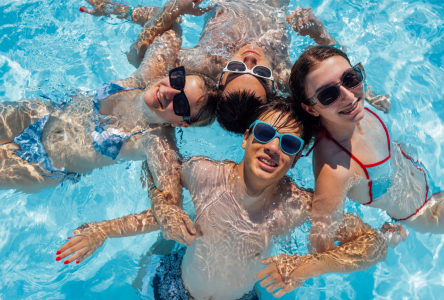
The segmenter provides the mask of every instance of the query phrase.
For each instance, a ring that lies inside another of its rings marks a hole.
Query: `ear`
[[[293,162],[290,168],[292,168],[290,169],[294,168],[297,162],[301,157],[302,155],[302,151],[300,151],[294,158]]]
[[[190,124],[186,122],[175,122],[177,123],[172,123],[171,126],[174,127],[182,127],[186,128],[190,126]]]
[[[314,110],[313,107],[314,106],[309,106],[303,103],[301,103],[302,108],[310,114],[316,117],[320,116],[319,115],[319,113]]]
[[[245,149],[247,144],[248,139],[250,134],[249,135],[249,130],[247,129],[244,134],[244,135],[242,143],[242,148]]]

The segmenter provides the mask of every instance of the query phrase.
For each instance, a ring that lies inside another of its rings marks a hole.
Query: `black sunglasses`
[[[186,81],[186,75],[184,66],[181,66],[170,70],[169,75],[170,84],[173,89],[180,90],[181,93],[174,96],[173,101],[173,108],[175,115],[182,116],[184,121],[190,122],[190,107],[189,102],[184,92],[184,89]]]
[[[361,63],[359,63],[354,66],[348,70],[342,75],[341,82],[328,85],[322,88],[315,93],[312,97],[308,99],[313,105],[317,104],[318,102],[322,105],[318,105],[322,108],[328,107],[338,100],[340,96],[340,90],[339,88],[341,85],[349,90],[358,87],[364,81],[366,77],[364,69]]]

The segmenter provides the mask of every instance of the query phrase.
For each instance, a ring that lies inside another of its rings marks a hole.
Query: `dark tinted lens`
[[[176,115],[183,116],[190,116],[190,109],[188,100],[184,94],[178,94],[180,95],[176,95],[173,100],[173,108]]]
[[[246,70],[246,66],[242,63],[241,62],[237,62],[233,61],[234,62],[229,62],[227,66],[227,69],[231,71],[244,71]]]
[[[253,68],[253,73],[260,76],[267,78],[270,78],[271,76],[271,70],[269,68],[262,66],[257,66]]]
[[[266,143],[270,142],[274,137],[276,132],[276,130],[270,125],[262,123],[259,123],[255,125],[254,130],[254,136],[259,142]]]
[[[299,150],[301,150],[302,145],[301,141],[294,136],[290,135],[285,135],[281,137],[281,144],[282,150],[286,153],[290,155],[293,155],[299,152]]]
[[[323,90],[319,93],[317,94],[317,98],[319,102],[325,106],[331,105],[332,103],[338,99],[339,95],[339,90],[337,86],[330,86]]]
[[[354,67],[354,68],[347,72],[344,76],[342,80],[342,85],[345,87],[350,89],[355,87],[362,83],[364,76],[362,72],[358,67]]]
[[[182,90],[184,88],[185,84],[185,72],[182,70],[179,70],[171,72],[170,77],[170,81],[171,87],[178,90]]]

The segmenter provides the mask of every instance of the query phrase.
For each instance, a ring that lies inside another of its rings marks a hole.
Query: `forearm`
[[[176,0],[165,3],[163,8],[159,11],[150,19],[146,22],[142,30],[139,34],[137,40],[133,44],[130,49],[129,55],[127,56],[139,61],[138,66],[143,60],[144,56],[147,49],[153,42],[156,36],[161,34],[170,28],[173,23],[180,15],[177,5]]]
[[[109,238],[125,237],[148,233],[153,231],[160,230],[159,225],[151,209],[145,211],[137,214],[133,214],[120,218],[94,223],[91,227],[100,232],[104,235]]]
[[[328,33],[326,29],[325,29],[324,33],[320,35],[312,36],[311,36],[316,43],[320,45],[324,45],[328,46],[329,45],[333,45],[338,44],[338,43],[332,35]]]

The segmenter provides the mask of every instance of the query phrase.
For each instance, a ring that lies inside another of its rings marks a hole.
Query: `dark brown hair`
[[[323,61],[334,56],[340,56],[346,59],[350,63],[349,59],[345,52],[330,46],[315,46],[304,52],[298,59],[292,67],[289,81],[289,85],[293,96],[294,97],[293,108],[298,118],[304,125],[304,130],[311,138],[314,134],[313,129],[314,126],[319,125],[319,117],[316,117],[310,114],[302,108],[302,103],[310,106],[311,104],[306,93],[306,80],[309,73],[313,70]]]
[[[221,92],[216,90],[216,84],[214,80],[208,76],[204,74],[198,73],[190,73],[186,75],[197,76],[203,81],[202,87],[203,95],[199,99],[196,104],[201,107],[199,109],[195,114],[191,116],[190,121],[190,126],[197,127],[201,127],[206,126],[211,124],[215,121],[216,117],[215,115],[216,109],[221,97]]]

